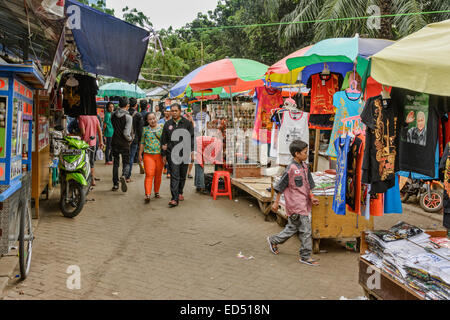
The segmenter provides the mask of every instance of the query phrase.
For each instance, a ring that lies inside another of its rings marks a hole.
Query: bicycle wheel
[[[32,253],[32,246],[34,238],[32,227],[32,223],[31,208],[29,202],[31,201],[26,201],[26,203],[21,206],[20,226],[19,239],[19,263],[21,278],[21,280],[25,280],[29,273],[31,261]]]

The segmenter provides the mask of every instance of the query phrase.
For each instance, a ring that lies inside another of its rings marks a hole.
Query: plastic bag
[[[51,13],[60,17],[64,17],[64,9],[65,1],[63,0],[43,0],[41,4],[42,6],[46,11]]]
[[[105,160],[104,159],[104,154],[102,149],[98,149],[96,155],[96,160],[101,161]]]

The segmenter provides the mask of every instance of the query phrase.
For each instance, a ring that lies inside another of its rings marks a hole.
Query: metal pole
[[[233,105],[232,89],[230,85],[229,90],[230,88],[230,95],[232,112],[233,128],[234,132],[233,133],[233,178],[237,177],[236,176],[236,159],[235,155],[236,147],[236,130],[235,117]]]

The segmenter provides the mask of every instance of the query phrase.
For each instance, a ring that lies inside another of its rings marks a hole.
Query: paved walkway
[[[80,216],[73,220],[62,217],[59,211],[57,201],[60,192],[55,191],[50,201],[43,203],[43,212],[36,234],[30,277],[22,283],[11,280],[3,299],[245,299],[338,299],[342,296],[354,298],[364,294],[358,283],[358,254],[347,251],[336,241],[323,241],[322,247],[329,253],[319,255],[321,266],[316,268],[303,265],[297,261],[299,243],[297,238],[290,239],[281,249],[280,256],[275,256],[268,250],[266,236],[280,232],[281,228],[276,222],[265,222],[255,203],[249,198],[241,197],[238,202],[222,199],[214,201],[209,197],[195,194],[192,180],[188,181],[186,188],[186,201],[178,208],[168,209],[167,204],[169,200],[168,180],[164,178],[162,191],[163,199],[152,201],[151,205],[145,205],[143,199],[143,175],[134,174],[135,183],[130,184],[128,193],[111,193],[111,168],[98,163],[96,170],[101,180],[88,198],[95,198],[95,202],[88,202]],[[377,217],[376,228],[390,227],[400,219],[431,229],[439,229],[441,224],[437,221],[414,213],[409,213],[402,216]],[[79,266],[81,273],[81,290],[68,290],[66,283],[69,276],[67,268],[74,265]],[[254,260],[243,260],[236,257],[239,252],[247,256],[253,256]]]

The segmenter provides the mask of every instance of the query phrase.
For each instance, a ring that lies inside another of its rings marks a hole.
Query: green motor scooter
[[[89,144],[77,137],[68,136],[57,140],[62,142],[66,147],[61,151],[59,159],[60,182],[61,186],[60,208],[64,216],[69,218],[73,218],[79,215],[85,204],[87,195],[90,193],[92,178],[88,150],[91,150]]]

